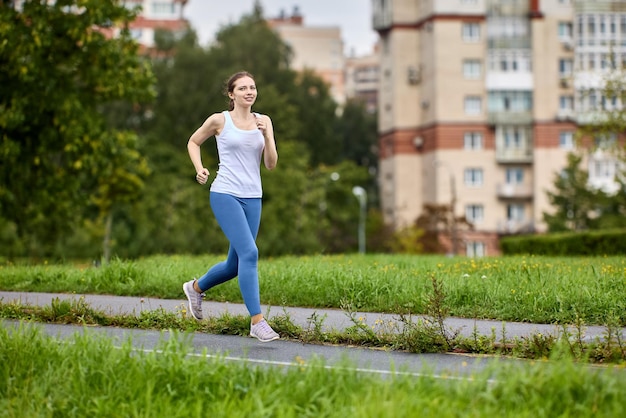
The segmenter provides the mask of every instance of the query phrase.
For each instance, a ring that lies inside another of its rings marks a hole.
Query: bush
[[[584,255],[588,256],[617,255],[626,254],[626,229],[617,229],[613,230],[607,230],[557,233],[536,235],[513,236],[502,238],[500,244],[502,253],[507,255],[520,254],[555,255]]]

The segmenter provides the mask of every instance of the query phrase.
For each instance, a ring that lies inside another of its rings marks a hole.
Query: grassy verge
[[[433,277],[437,280],[446,296],[445,303],[449,315],[472,318],[564,324],[580,321],[588,325],[606,325],[609,321],[626,326],[626,257],[585,258],[515,257],[486,258],[478,259],[399,255],[339,255],[333,256],[286,257],[274,259],[262,259],[259,266],[262,302],[274,306],[295,306],[317,308],[341,308],[350,305],[354,310],[403,314],[426,314],[428,307],[428,298]],[[221,260],[220,256],[157,256],[133,261],[117,260],[106,266],[95,268],[89,265],[59,264],[21,265],[7,264],[0,266],[0,289],[6,290],[127,295],[175,299],[182,297],[181,284],[185,281],[203,274],[210,265]],[[238,287],[235,279],[208,292],[209,300],[242,302]]]
[[[582,362],[623,364],[626,360],[626,345],[619,327],[608,324],[605,337],[590,341],[584,340],[584,326],[580,323],[575,324],[574,333],[567,326],[557,335],[547,335],[537,334],[526,337],[510,339],[502,338],[507,333],[505,328],[501,337],[493,329],[491,335],[480,335],[477,331],[467,338],[445,325],[447,310],[443,303],[444,296],[438,283],[433,280],[433,289],[427,308],[427,315],[416,320],[401,314],[399,323],[388,324],[383,321],[372,326],[365,324],[354,312],[346,311],[353,325],[341,331],[324,331],[323,317],[315,315],[309,318],[307,326],[303,327],[293,322],[286,311],[283,315],[272,315],[269,321],[282,338],[306,343],[355,345],[416,353],[433,352],[447,352],[481,354],[491,354],[531,359],[544,359],[552,356],[554,352],[565,351],[572,358]],[[24,305],[19,302],[5,303],[0,302],[0,318],[53,323],[110,326],[143,329],[169,330],[245,336],[249,331],[249,316],[224,314],[220,316],[211,316],[200,322],[188,316],[184,308],[171,313],[162,309],[142,311],[138,314],[109,315],[91,308],[82,298],[71,301],[53,300],[50,306],[36,306]]]
[[[230,363],[219,359],[209,359],[190,356],[183,338],[174,338],[163,343],[160,352],[134,352],[130,343],[115,348],[109,339],[77,334],[69,343],[61,342],[27,327],[12,331],[0,328],[0,414],[4,417],[106,417],[110,416],[139,417],[353,417],[435,417],[440,418],[464,416],[484,417],[492,416],[541,417],[567,416],[586,417],[613,417],[622,415],[623,396],[626,391],[626,376],[606,369],[592,371],[562,357],[560,362],[542,362],[522,368],[502,364],[469,379],[441,379],[426,376],[418,378],[399,374],[385,379],[358,372],[347,364],[343,369],[325,368],[321,361],[282,369]]]

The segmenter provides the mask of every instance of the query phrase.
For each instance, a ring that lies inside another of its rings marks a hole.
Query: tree
[[[551,213],[544,212],[543,217],[550,232],[556,232],[573,230],[574,231],[593,229],[596,223],[593,216],[597,206],[598,197],[601,192],[589,189],[588,184],[588,171],[581,168],[582,156],[570,153],[567,158],[567,165],[561,173],[556,173],[554,184],[555,190],[547,192],[548,198],[555,211]]]
[[[579,92],[584,100],[587,95],[600,98],[589,102],[590,108],[585,111],[586,122],[579,126],[579,155],[569,154],[566,168],[555,179],[555,191],[548,193],[549,200],[555,208],[554,214],[544,213],[544,219],[551,232],[570,230],[600,229],[626,226],[626,174],[624,170],[626,166],[624,142],[626,131],[626,109],[623,105],[626,101],[626,67],[618,68],[616,54],[610,53],[610,71],[604,71],[601,87]],[[616,164],[615,182],[617,187],[612,192],[601,189],[594,189],[589,183],[589,172],[580,167],[582,161],[587,157],[591,158],[600,150],[604,165]]]
[[[100,193],[100,200],[109,199],[108,207],[117,199],[128,200],[140,187],[137,176],[121,174],[130,167],[141,163],[141,156],[132,152],[137,137],[108,129],[99,108],[103,104],[118,100],[134,102],[150,101],[153,96],[153,78],[148,64],[138,56],[136,44],[125,28],[136,15],[115,0],[60,0],[50,3],[43,1],[25,0],[19,9],[5,4],[0,9],[0,63],[0,104],[1,154],[0,216],[14,226],[18,237],[26,243],[28,253],[50,254],[53,244],[63,237],[71,225],[80,220],[94,195],[107,183],[115,183],[116,193]],[[109,170],[113,162],[104,156],[115,154],[119,150],[126,156]],[[120,35],[112,38],[105,34],[112,27],[121,28]]]
[[[351,99],[346,102],[344,106],[340,118],[338,119],[336,129],[341,137],[342,147],[341,156],[354,162],[363,167],[367,168],[371,171],[376,171],[378,166],[378,148],[377,119],[375,114],[368,113],[363,102],[355,99]]]

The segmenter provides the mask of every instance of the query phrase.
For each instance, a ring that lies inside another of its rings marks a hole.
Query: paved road
[[[202,355],[205,349],[208,356],[218,356],[230,361],[243,361],[257,365],[290,367],[308,364],[315,358],[321,359],[329,367],[345,367],[346,363],[363,371],[384,375],[400,372],[416,375],[433,375],[448,378],[464,378],[498,362],[513,362],[524,366],[526,361],[505,358],[451,354],[413,354],[352,347],[319,345],[280,340],[264,344],[247,337],[195,333],[186,335],[193,349],[191,355]],[[17,302],[28,305],[50,305],[53,300],[76,300],[82,296],[92,308],[111,314],[127,314],[138,313],[144,310],[162,309],[173,312],[185,306],[186,300],[168,300],[133,297],[10,292],[0,292],[0,300],[4,303]],[[61,338],[71,338],[76,332],[87,332],[112,338],[121,344],[131,337],[134,346],[143,350],[156,350],[161,342],[173,336],[170,332],[151,331],[105,327],[82,327],[73,325],[31,324],[42,328],[46,333]],[[554,334],[560,331],[559,327],[538,324],[504,323],[497,321],[477,321],[450,317],[445,325],[468,336],[475,332],[490,336],[494,328],[499,339],[504,326],[507,339],[524,337],[535,333]],[[323,326],[324,331],[345,329],[353,324],[346,313],[338,310],[327,310],[264,306],[264,312],[270,312],[267,316],[288,314],[293,322],[303,327],[310,326],[310,318],[314,315],[324,319]],[[205,302],[203,309],[206,315],[219,315],[225,312],[233,314],[246,314],[245,305],[225,303]],[[356,313],[365,323],[374,327],[381,323],[393,324],[399,321],[395,315]],[[585,339],[602,337],[605,330],[601,327],[588,327],[585,331]],[[17,322],[4,320],[1,325],[11,327],[17,326]]]

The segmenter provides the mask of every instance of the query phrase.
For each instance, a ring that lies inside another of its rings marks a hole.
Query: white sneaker
[[[251,325],[250,336],[257,338],[260,342],[268,342],[276,340],[280,338],[278,334],[273,330],[267,322],[263,318],[258,324]]]
[[[204,295],[204,293],[199,293],[194,289],[194,285],[195,279],[190,281],[183,284],[183,290],[188,300],[189,310],[192,316],[197,320],[203,320],[202,307],[202,298]]]

